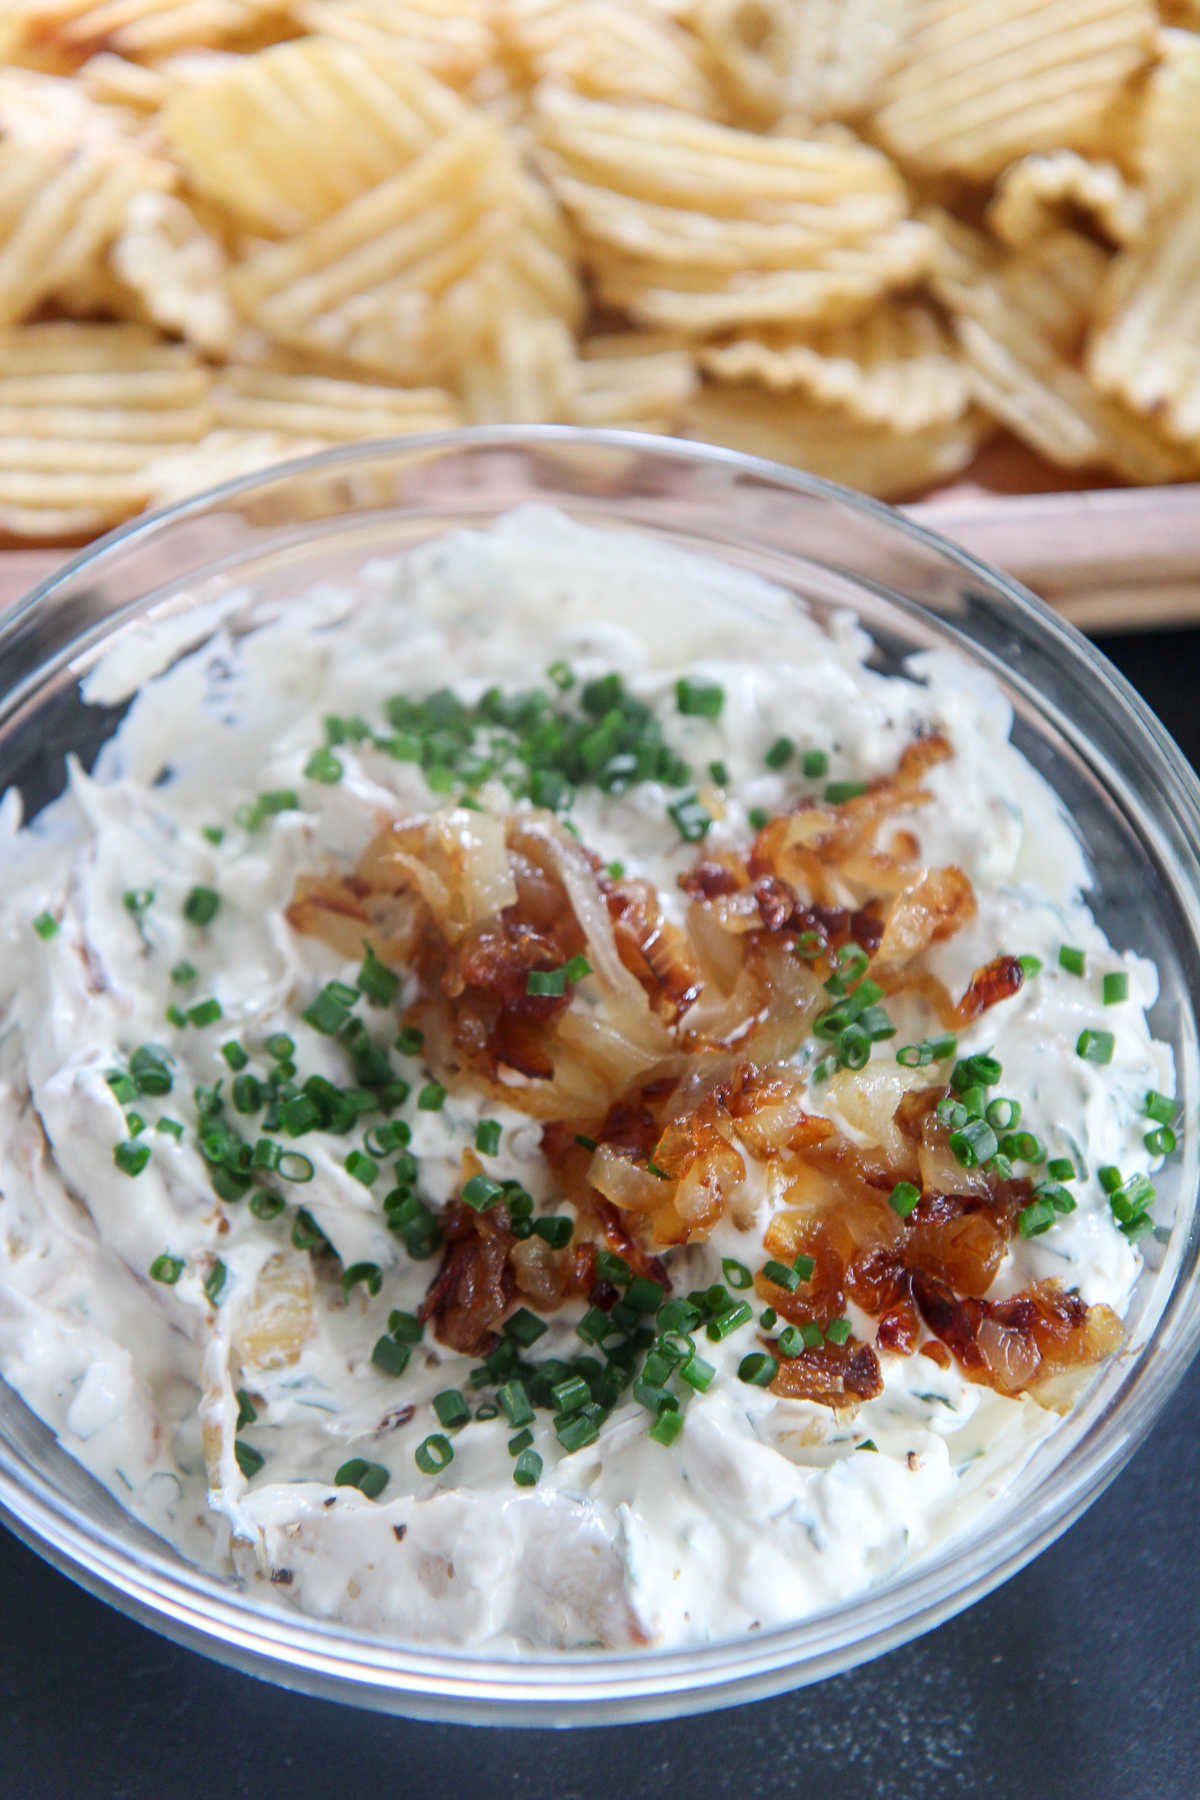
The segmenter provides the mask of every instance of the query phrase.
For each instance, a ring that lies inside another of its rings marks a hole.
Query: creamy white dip
[[[958,864],[976,888],[978,916],[928,958],[953,994],[998,950],[1040,958],[1041,973],[959,1035],[959,1056],[989,1050],[1049,1156],[1074,1160],[1076,1209],[1039,1236],[1015,1238],[989,1298],[1056,1276],[1088,1302],[1126,1308],[1142,1258],[1116,1227],[1097,1170],[1148,1171],[1146,1091],[1173,1092],[1171,1057],[1144,1020],[1158,988],[1153,966],[1111,949],[1082,899],[1088,869],[1056,798],[1009,742],[1010,709],[994,684],[946,653],[915,658],[906,679],[869,668],[870,642],[849,617],[825,630],[755,579],[640,539],[529,510],[368,568],[353,591],[321,585],[234,636],[210,611],[199,649],[148,624],[128,630],[88,680],[92,700],[133,699],[91,775],[72,764],[67,793],[26,826],[13,793],[0,810],[4,889],[0,912],[0,1370],[72,1453],[132,1511],[192,1555],[312,1612],[399,1637],[491,1649],[700,1642],[791,1621],[879,1582],[938,1543],[1002,1486],[1056,1420],[1030,1398],[1008,1399],[921,1355],[880,1354],[885,1390],[849,1417],[737,1379],[756,1327],[698,1346],[717,1371],[707,1391],[689,1394],[675,1442],[651,1440],[646,1410],[628,1394],[589,1445],[567,1453],[541,1411],[531,1429],[543,1466],[536,1487],[513,1485],[512,1425],[502,1412],[447,1431],[430,1406],[435,1394],[461,1389],[472,1411],[495,1396],[469,1386],[474,1363],[425,1334],[398,1377],[370,1360],[393,1308],[416,1313],[438,1263],[410,1260],[370,1188],[344,1167],[350,1139],[315,1130],[295,1141],[314,1169],[277,1221],[215,1198],[199,1146],[195,1090],[234,1078],[221,1046],[240,1042],[261,1072],[270,1034],[290,1034],[300,1070],[346,1080],[344,1053],[299,1016],[327,980],[354,982],[357,969],[284,919],[298,876],[331,860],[352,864],[387,815],[424,814],[455,801],[371,742],[338,746],[343,777],[330,785],[304,773],[330,713],[378,719],[389,695],[527,688],[560,659],[583,681],[618,669],[695,772],[726,765],[705,852],[750,842],[752,812],[784,810],[802,788],[797,762],[772,771],[765,753],[781,735],[827,755],[830,780],[885,776],[918,733],[940,730],[955,754],[926,778],[936,800],[904,817],[928,865]],[[393,1057],[413,1094],[400,1109],[431,1207],[450,1199],[480,1118],[503,1127],[488,1173],[521,1181],[542,1213],[562,1213],[534,1120],[462,1091],[431,1111],[416,1100],[431,1078],[419,1055]],[[290,1359],[254,1370],[251,1420],[236,1394],[259,1274],[283,1250],[296,1205],[304,1206],[346,1267],[377,1264],[381,1290],[319,1283],[307,1294],[312,1327]],[[667,819],[674,793],[647,781],[619,798],[584,789],[569,815],[585,844],[653,883],[680,917],[679,876],[697,856]],[[722,1280],[722,1258],[762,1267],[762,1232],[778,1200],[765,1180],[756,1213],[666,1257],[677,1293]],[[105,1076],[145,1042],[165,1046],[173,1063],[172,1092],[121,1101]],[[530,1354],[576,1356],[583,1301],[565,1304]],[[808,1105],[855,1138],[844,1073],[814,1085]],[[719,718],[679,714],[674,687],[680,674],[724,690]],[[256,795],[292,790],[298,803],[243,830],[234,812]],[[388,1471],[377,1499],[332,1479],[354,1457]],[[1085,1029],[1113,1032],[1112,1060],[1099,1066],[1074,1053]],[[453,1462],[429,1474],[414,1459],[431,1434],[452,1440]],[[185,918],[185,898],[199,885],[220,895],[208,925]],[[894,1049],[909,1036],[901,1003],[898,1039],[874,1044],[871,1061],[899,1080]],[[396,1019],[368,1006],[361,1013],[378,1042],[390,1046]],[[113,1162],[123,1140],[150,1150],[136,1175]],[[1103,976],[1125,974],[1129,998],[1103,1005]],[[185,1011],[213,998],[221,1018],[197,1026]],[[181,1265],[173,1285],[149,1275],[162,1256]],[[1082,976],[1059,966],[1062,945],[1084,953]],[[478,796],[489,810],[513,804],[495,783]]]

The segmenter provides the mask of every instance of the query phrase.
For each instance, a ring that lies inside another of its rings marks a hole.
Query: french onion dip
[[[303,1611],[397,1638],[503,1651],[689,1644],[788,1623],[886,1580],[995,1500],[1103,1360],[1114,1355],[1154,1215],[1153,1169],[1174,1149],[1171,1052],[1148,1032],[1154,967],[1109,945],[1083,900],[1089,871],[1057,798],[1010,742],[1011,710],[995,684],[945,651],[880,674],[871,641],[849,615],[820,622],[756,578],[641,538],[530,509],[366,567],[352,589],[318,583],[282,608],[230,590],[203,615],[128,627],[86,679],[88,701],[126,707],[98,762],[30,823],[4,799],[0,1058],[0,1370],[75,1458],[184,1554]]]

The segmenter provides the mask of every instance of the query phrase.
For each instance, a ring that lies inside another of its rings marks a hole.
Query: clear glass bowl
[[[117,533],[79,557],[0,620],[0,787],[19,786],[30,814],[60,790],[68,751],[91,758],[120,713],[83,705],[79,682],[102,648],[134,620],[174,618],[217,594],[244,587],[280,602],[322,576],[346,582],[366,560],[536,498],[586,522],[629,526],[764,575],[821,609],[851,605],[874,636],[885,670],[915,649],[951,644],[991,670],[1014,703],[1018,744],[1067,801],[1096,874],[1092,902],[1113,943],[1153,959],[1162,976],[1153,1029],[1174,1045],[1184,1118],[1197,1119],[1200,1069],[1192,996],[1200,993],[1200,786],[1178,749],[1134,692],[1096,650],[1017,585],[883,506],[802,474],[720,449],[551,427],[463,432],[336,451],[224,487]],[[1128,1344],[994,1507],[935,1555],[860,1598],[789,1628],[677,1653],[576,1653],[507,1661],[383,1641],[255,1602],[234,1583],[200,1573],[128,1516],[63,1450],[13,1391],[0,1383],[0,1514],[25,1540],[73,1578],[155,1629],[252,1673],[317,1694],[421,1717],[537,1725],[663,1717],[764,1696],[830,1675],[906,1641],[992,1589],[1062,1532],[1112,1479],[1148,1432],[1200,1339],[1197,1135],[1190,1131],[1160,1188],[1159,1214],[1176,1222],[1136,1292]]]

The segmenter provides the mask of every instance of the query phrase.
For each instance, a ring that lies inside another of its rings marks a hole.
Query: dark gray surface
[[[1200,1366],[1195,1367],[1132,1465],[1067,1536],[1000,1591],[916,1643],[835,1680],[778,1700],[675,1723],[559,1733],[480,1732],[391,1720],[274,1690],[165,1643],[79,1591],[0,1530],[0,1795],[5,1800],[206,1800],[211,1797],[398,1795],[413,1800],[533,1796],[538,1800],[655,1800],[718,1793],[749,1800],[997,1796],[1009,1800],[1195,1800],[1200,1793],[1197,1615],[1200,1572]],[[1111,641],[1104,646],[1160,713],[1194,763],[1200,765],[1200,632]]]

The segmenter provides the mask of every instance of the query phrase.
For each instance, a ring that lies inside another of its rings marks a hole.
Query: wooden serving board
[[[1065,490],[1063,472],[1050,470],[1010,443],[985,452],[963,479],[903,509],[910,517],[1021,580],[1086,632],[1123,631],[1200,624],[1200,484],[1152,488],[1093,487],[1081,492]],[[75,552],[60,549],[0,550],[0,607],[8,607]]]

